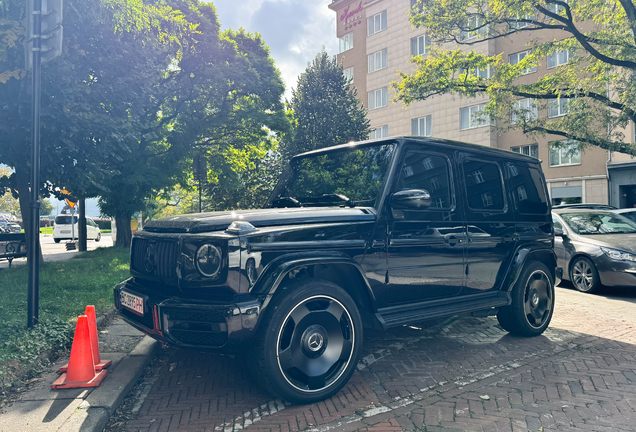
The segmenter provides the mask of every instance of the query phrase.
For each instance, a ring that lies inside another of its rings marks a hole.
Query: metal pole
[[[33,48],[32,57],[33,63],[32,86],[32,132],[31,189],[30,213],[31,235],[29,239],[28,256],[28,311],[27,324],[30,329],[39,322],[39,258],[40,254],[39,231],[39,224],[40,204],[39,200],[40,148],[40,115],[41,93],[41,20],[42,0],[34,0],[33,16],[26,19],[33,19]]]
[[[203,212],[202,211],[202,197],[201,184],[202,182],[200,178],[199,180],[199,213]]]

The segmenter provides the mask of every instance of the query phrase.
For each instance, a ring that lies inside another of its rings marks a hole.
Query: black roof
[[[292,159],[305,157],[310,155],[321,154],[336,150],[345,149],[365,145],[369,145],[387,142],[387,143],[402,140],[407,140],[410,142],[418,142],[424,144],[431,144],[440,145],[456,149],[463,148],[469,151],[475,151],[484,154],[491,154],[495,156],[517,159],[536,164],[541,163],[540,159],[506,150],[458,141],[438,138],[432,138],[417,136],[397,136],[391,137],[353,142],[319,149],[303,153],[297,155]]]

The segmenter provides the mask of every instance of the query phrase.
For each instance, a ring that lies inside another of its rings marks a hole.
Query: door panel
[[[466,213],[468,240],[466,250],[466,294],[473,294],[498,289],[514,252],[517,241],[516,229],[513,215],[509,208],[504,187],[502,172],[497,161],[486,161],[477,159],[466,153],[461,160],[463,189],[467,202]]]
[[[446,152],[429,152],[407,149],[400,175],[393,192],[412,189],[427,190],[431,196],[431,206],[427,209],[389,209],[388,231],[388,268],[387,303],[395,304],[455,296],[460,293],[464,284],[464,247],[466,243],[465,225],[462,212],[455,199],[455,187],[451,160]]]

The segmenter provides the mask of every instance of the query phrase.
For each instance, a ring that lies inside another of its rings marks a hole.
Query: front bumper
[[[598,256],[595,260],[601,283],[605,286],[616,287],[636,287],[636,263],[628,261],[623,261],[613,260],[606,256]]]
[[[224,302],[202,299],[192,299],[156,293],[131,278],[114,287],[115,306],[119,313],[129,324],[157,340],[174,346],[216,350],[226,352],[235,352],[242,351],[245,345],[253,338],[261,309],[261,303],[257,298],[238,302]],[[121,290],[143,298],[143,316],[123,306],[120,300]]]

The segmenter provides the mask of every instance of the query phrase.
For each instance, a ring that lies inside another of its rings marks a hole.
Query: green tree
[[[342,67],[337,61],[335,56],[330,59],[324,48],[300,76],[296,87],[292,92],[292,98],[290,107],[293,112],[293,131],[291,136],[284,139],[281,148],[284,160],[289,160],[292,156],[307,151],[345,143],[351,141],[367,139],[369,135],[369,121],[366,117],[366,111],[357,97],[357,92],[344,75]]]
[[[145,4],[140,0],[68,0],[65,4],[64,25],[65,31],[62,57],[43,67],[42,84],[42,185],[34,185],[48,193],[45,181],[68,188],[76,197],[88,197],[106,189],[104,179],[110,177],[115,170],[112,162],[127,158],[131,153],[129,144],[140,141],[141,136],[150,137],[158,128],[156,119],[161,100],[152,100],[148,95],[164,82],[166,69],[182,48],[180,41],[186,33],[196,33],[195,28],[161,0]],[[9,187],[19,196],[27,236],[30,236],[28,204],[30,185],[30,75],[24,69],[24,30],[25,0],[2,0],[0,4],[0,106],[4,115],[0,127],[0,161],[15,168]]]
[[[636,82],[633,75],[636,70],[636,6],[632,0],[473,0],[458,1],[435,0],[419,0],[411,12],[411,24],[426,28],[434,46],[426,57],[414,57],[418,68],[410,75],[402,73],[400,82],[394,84],[398,99],[407,104],[439,94],[457,94],[469,97],[485,94],[490,98],[485,114],[497,118],[499,129],[515,128],[529,134],[550,134],[579,141],[581,147],[590,145],[613,151],[636,155],[633,137],[626,138],[623,130],[631,122],[636,122]],[[515,64],[511,64],[499,54],[490,55],[470,48],[476,44],[517,34],[525,36],[530,54]],[[539,109],[546,110],[550,104],[564,103],[569,112],[565,117],[551,118],[530,116],[528,109],[513,105],[520,98],[531,98]],[[527,70],[545,62],[548,56],[566,58],[570,60],[530,84],[519,79]],[[474,72],[477,68],[483,70],[490,66],[490,78],[485,78]],[[513,116],[520,121],[510,125]],[[553,39],[557,30],[558,40]]]
[[[54,209],[53,205],[47,200],[43,199],[41,203],[40,214],[42,216],[47,216],[51,215]]]
[[[19,203],[17,199],[13,194],[12,188],[10,186],[10,181],[12,174],[11,170],[7,167],[0,166],[0,211],[5,212],[9,212],[14,216],[18,214],[20,210]]]

